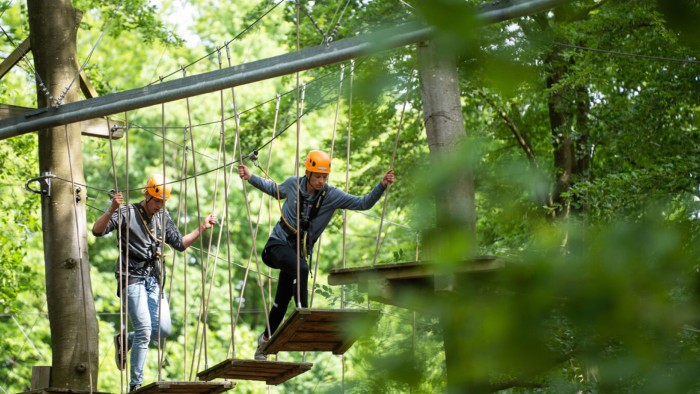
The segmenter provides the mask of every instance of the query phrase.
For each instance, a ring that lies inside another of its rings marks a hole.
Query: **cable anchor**
[[[49,172],[44,172],[41,176],[29,179],[25,184],[25,189],[31,192],[45,196],[50,197],[51,195],[51,179],[56,177]],[[34,182],[38,182],[40,186],[40,190],[34,189],[29,186],[29,184]]]

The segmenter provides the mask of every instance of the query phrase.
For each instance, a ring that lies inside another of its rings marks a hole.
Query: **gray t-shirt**
[[[121,237],[123,242],[119,241],[122,260],[122,272],[129,268],[129,275],[144,276],[148,274],[147,266],[156,260],[156,251],[160,246],[153,237],[161,239],[163,233],[161,229],[164,213],[165,217],[165,242],[178,251],[182,251],[186,249],[182,241],[182,236],[172,221],[167,211],[163,210],[154,214],[149,220],[140,202],[127,206],[123,206],[112,215],[103,233],[99,234],[92,232],[97,237],[103,236],[117,229],[121,219]],[[114,273],[119,273],[118,261]],[[128,255],[128,262],[124,259]]]

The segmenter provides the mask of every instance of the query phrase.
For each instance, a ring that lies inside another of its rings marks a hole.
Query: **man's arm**
[[[267,194],[272,196],[278,199],[282,199],[286,198],[286,193],[281,190],[284,189],[279,187],[274,181],[268,180],[262,178],[251,174],[247,166],[243,165],[239,165],[239,174],[241,178],[249,182],[251,185]]]
[[[117,192],[114,196],[111,203],[109,209],[98,218],[93,225],[92,231],[93,235],[98,237],[103,235],[108,225],[110,220],[114,214],[119,208],[123,201],[123,197],[121,192]]]
[[[213,227],[217,222],[216,214],[212,213],[206,217],[203,223],[201,224],[194,230],[183,237],[182,242],[186,250],[205,230]]]
[[[363,196],[357,196],[346,193],[338,189],[335,189],[335,194],[337,195],[334,200],[334,206],[339,209],[362,210],[366,210],[372,208],[380,198],[388,186],[394,182],[395,178],[393,170],[389,170],[385,174],[382,179],[370,192]]]

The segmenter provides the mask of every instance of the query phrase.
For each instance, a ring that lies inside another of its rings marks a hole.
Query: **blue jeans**
[[[158,343],[159,336],[158,329],[160,325],[160,337],[161,341],[171,333],[171,321],[169,305],[164,293],[161,299],[162,303],[159,312],[160,287],[155,277],[148,277],[144,281],[128,285],[128,293],[122,290],[122,295],[127,294],[129,319],[134,330],[128,334],[128,342],[131,347],[131,376],[130,385],[143,384],[143,374],[149,342]]]

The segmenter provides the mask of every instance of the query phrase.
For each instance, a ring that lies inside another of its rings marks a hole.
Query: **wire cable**
[[[280,1],[273,6],[259,17],[252,23],[245,28],[239,33],[226,43],[225,46],[236,40],[241,37],[281,4],[284,2]],[[213,51],[182,67],[182,68],[186,69],[216,53],[221,48],[217,48],[217,49]],[[164,76],[162,76],[157,80],[150,83],[145,86],[150,86],[157,82],[161,81],[174,75],[182,70],[178,70],[170,73]]]

